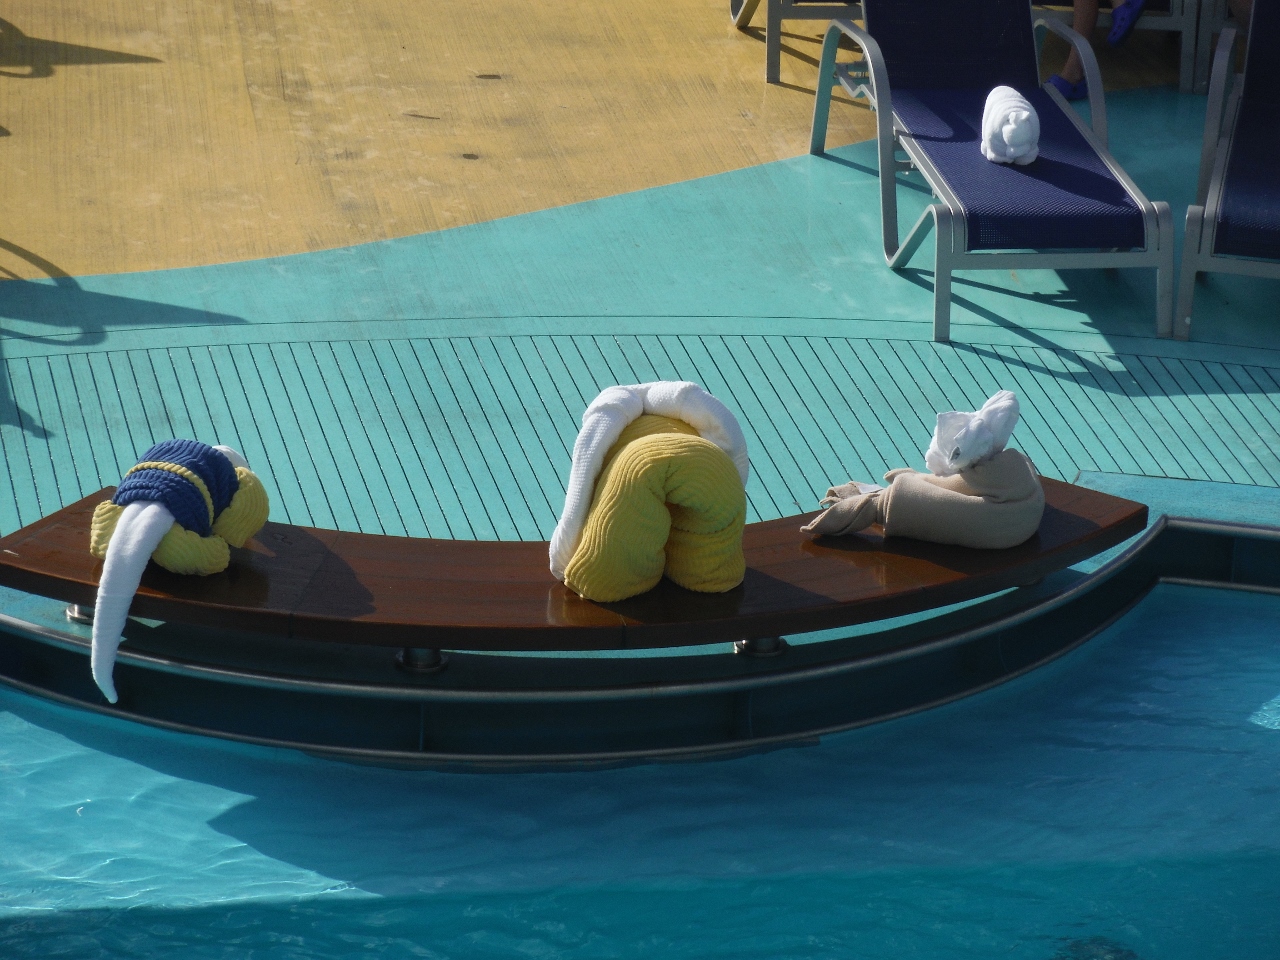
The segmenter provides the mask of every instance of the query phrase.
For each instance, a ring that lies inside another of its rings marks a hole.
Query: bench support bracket
[[[398,667],[408,672],[418,674],[427,674],[439,672],[447,667],[448,657],[439,650],[432,648],[424,648],[404,647],[397,653],[395,659]]]
[[[782,655],[788,648],[788,643],[781,637],[765,637],[739,640],[734,642],[734,650],[736,654],[760,658],[767,658]]]

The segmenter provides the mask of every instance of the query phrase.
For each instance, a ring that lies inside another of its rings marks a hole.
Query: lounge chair
[[[1228,98],[1228,85],[1234,70],[1236,31],[1231,27],[1222,32],[1215,55],[1206,117],[1196,203],[1188,208],[1174,335],[1181,339],[1189,338],[1196,280],[1201,272],[1222,272],[1280,278],[1280,184],[1275,173],[1280,162],[1280,69],[1276,57],[1276,43],[1280,41],[1280,8],[1274,3],[1254,3],[1248,51],[1243,74],[1235,76]]]
[[[828,21],[834,18],[847,18],[854,19],[860,16],[860,4],[854,0],[766,0],[766,83],[776,83],[780,82],[781,40],[781,29],[783,20],[813,20]],[[730,10],[733,23],[739,30],[744,30],[749,26],[761,0],[730,0]]]
[[[1148,201],[1107,151],[1106,115],[1100,74],[1089,44],[1058,21],[1032,21],[1028,0],[864,0],[866,31],[849,21],[835,20],[826,32],[818,80],[810,153],[823,155],[833,84],[838,80],[851,97],[866,97],[876,110],[884,255],[891,269],[903,268],[933,227],[936,231],[934,339],[950,340],[950,274],[959,269],[1155,267],[1157,332],[1165,337],[1173,331],[1173,223],[1167,203]],[[985,95],[997,85],[1013,86],[1031,102],[1040,117],[1040,157],[1026,167],[991,163],[979,151]],[[1050,29],[1076,46],[1086,70],[1092,126],[1091,131],[1055,89],[1039,85],[1036,29]],[[899,245],[896,172],[915,168],[922,173],[936,197]],[[852,65],[869,71],[869,86],[835,58],[842,34],[861,48],[865,62]],[[896,159],[900,147],[908,159]]]

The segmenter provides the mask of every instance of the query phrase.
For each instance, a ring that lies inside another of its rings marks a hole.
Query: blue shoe
[[[1088,95],[1087,79],[1082,79],[1075,83],[1067,82],[1061,75],[1055,74],[1050,77],[1049,81],[1066,100],[1071,101],[1084,100]]]
[[[1128,1],[1112,9],[1112,27],[1107,37],[1108,44],[1112,46],[1119,46],[1127,39],[1143,12],[1146,0],[1126,0]]]

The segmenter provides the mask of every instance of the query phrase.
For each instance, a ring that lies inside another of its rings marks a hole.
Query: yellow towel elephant
[[[746,574],[741,542],[746,512],[745,491],[738,467],[722,449],[699,435],[688,422],[646,413],[628,424],[605,455],[580,539],[565,570],[564,583],[580,595],[599,602],[617,601],[652,589],[664,574],[682,587],[703,592],[724,592],[737,586]]]

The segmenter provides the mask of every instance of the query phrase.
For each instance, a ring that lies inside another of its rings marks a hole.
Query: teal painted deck
[[[952,345],[932,344],[930,252],[897,276],[880,259],[872,149],[864,143],[825,158],[804,157],[659,189],[429,235],[308,255],[168,272],[0,284],[0,529],[4,534],[116,479],[153,440],[182,435],[238,446],[272,486],[274,519],[404,536],[545,540],[556,523],[579,416],[602,386],[664,377],[698,380],[738,413],[748,436],[754,468],[748,490],[752,520],[811,510],[828,485],[922,462],[936,410],[974,408],[1001,386],[1019,392],[1025,413],[1014,439],[1046,476],[1070,479],[1082,471],[1277,487],[1280,482],[1280,350],[1276,350],[1276,283],[1216,277],[1200,288],[1190,345],[1154,339],[1154,283],[1149,271],[970,273],[957,279]],[[1170,200],[1179,219],[1193,188],[1204,101],[1164,90],[1112,96],[1113,150],[1151,198]]]

